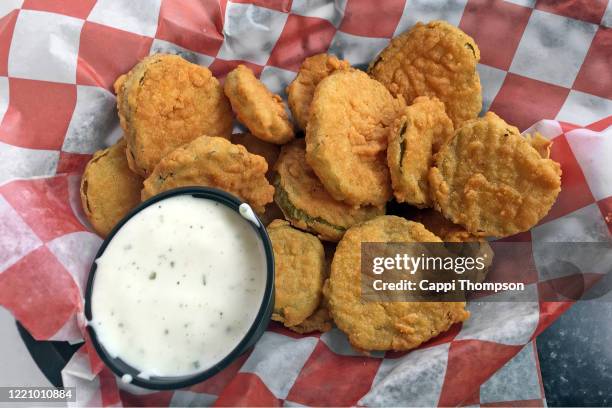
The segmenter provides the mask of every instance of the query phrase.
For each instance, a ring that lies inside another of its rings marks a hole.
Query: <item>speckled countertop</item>
[[[546,398],[549,406],[612,406],[612,291],[612,274],[595,286],[588,294],[591,300],[580,301],[575,304],[536,339],[542,376]]]

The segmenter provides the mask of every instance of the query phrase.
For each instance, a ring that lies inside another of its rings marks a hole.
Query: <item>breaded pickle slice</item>
[[[156,54],[145,58],[126,74],[119,77],[114,85],[117,96],[118,111],[121,125],[128,145],[127,154],[129,166],[135,172],[145,177],[150,174],[161,158],[178,147],[204,134],[213,135],[229,138],[232,127],[232,115],[230,106],[217,79],[213,77],[209,69],[189,62],[178,56],[165,54]]]
[[[418,212],[412,219],[414,221],[422,224],[430,231],[440,238],[445,242],[450,242],[454,243],[480,241],[483,237],[474,235],[469,232],[463,227],[448,220],[439,212],[433,209],[426,209]]]
[[[129,170],[125,152],[126,146],[126,140],[122,139],[109,148],[96,152],[85,168],[81,181],[80,194],[84,212],[94,229],[100,236],[105,237],[112,229],[126,214],[140,202],[140,191],[142,187],[143,178]]]
[[[415,348],[426,341],[449,329],[452,324],[463,321],[469,317],[469,313],[465,309],[465,302],[386,302],[362,299],[361,276],[361,244],[365,242],[394,242],[398,243],[423,242],[442,242],[439,238],[429,231],[421,224],[394,216],[382,216],[350,228],[339,243],[333,259],[329,284],[324,290],[328,298],[330,311],[338,328],[346,333],[352,346],[361,350],[407,350]]]
[[[290,122],[282,100],[280,96],[272,93],[262,82],[258,80],[250,69],[244,65],[240,65],[227,75],[224,85],[224,91],[231,103],[232,108],[241,123],[245,125],[253,135],[267,142],[281,145],[286,143],[294,138],[293,126]]]
[[[475,269],[469,270],[462,274],[462,278],[470,280],[473,282],[483,282],[488,274],[489,269],[492,264],[494,256],[493,250],[484,237],[473,235],[460,225],[455,224],[448,220],[439,212],[432,209],[426,209],[418,212],[412,220],[421,223],[430,231],[440,238],[446,243],[451,243],[445,246],[458,256],[474,258],[480,257],[484,259],[485,268],[481,269]]]
[[[546,215],[554,203],[561,189],[561,169],[559,163],[548,158],[540,137],[535,139],[522,137],[517,128],[508,124],[492,112],[488,112],[484,117],[466,122],[456,131],[452,140],[441,148],[434,158],[434,164],[429,173],[429,181],[435,208],[451,221],[464,227],[473,234],[502,237],[529,230]]]
[[[398,202],[405,202],[418,207],[428,207],[432,206],[429,190],[428,173],[433,161],[433,155],[441,145],[451,138],[453,134],[453,124],[446,114],[442,102],[435,98],[425,97],[417,97],[412,105],[408,106],[396,121],[389,135],[389,143],[387,153],[387,158],[395,197]]]
[[[330,313],[325,301],[324,296],[319,306],[312,315],[311,315],[302,322],[300,324],[288,327],[291,330],[298,333],[303,334],[311,333],[316,331],[325,332],[331,330],[333,321]]]
[[[357,70],[351,69],[337,71],[322,80],[317,87],[311,106],[310,116],[306,132],[307,161],[332,197],[356,207],[371,204],[382,208],[391,197],[392,191],[386,155],[388,132],[403,105],[401,101],[395,100],[383,85]]]
[[[285,216],[295,227],[316,233],[322,239],[330,241],[338,241],[349,227],[356,224],[383,214],[385,210],[374,206],[354,207],[333,198],[325,189],[323,185],[306,162],[305,142],[302,138],[282,147],[281,154],[275,166],[277,173],[275,184],[275,202],[279,205]]]
[[[274,166],[280,154],[280,146],[266,142],[256,137],[249,133],[237,133],[231,135],[230,140],[233,144],[242,145],[251,153],[264,157],[268,165],[268,170],[267,177],[270,182],[274,179],[272,175]]]
[[[369,66],[370,75],[385,85],[394,96],[402,95],[409,104],[418,96],[435,96],[445,104],[447,113],[456,127],[463,122],[477,117],[482,107],[482,100],[480,80],[476,69],[480,56],[480,52],[474,40],[458,28],[444,21],[432,21],[427,24],[418,23],[410,30],[392,39],[390,43]]]
[[[272,319],[281,322],[286,326],[295,326],[302,323],[317,310],[322,296],[322,289],[325,278],[325,270],[326,266],[324,249],[320,241],[314,236],[291,227],[287,221],[281,220],[275,220],[267,228],[273,248],[275,260],[275,301]]]
[[[302,130],[306,130],[306,128],[310,113],[310,107],[316,87],[320,81],[335,71],[350,68],[348,61],[338,59],[336,56],[328,54],[317,54],[304,60],[295,79],[291,82],[287,88],[288,103],[294,118],[298,125]]]

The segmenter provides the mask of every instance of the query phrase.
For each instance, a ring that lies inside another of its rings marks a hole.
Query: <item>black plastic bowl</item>
[[[132,378],[131,384],[150,389],[163,390],[183,388],[203,381],[213,376],[222,370],[256,343],[262,335],[269,323],[274,303],[274,260],[272,247],[266,230],[260,220],[258,228],[253,223],[248,222],[256,231],[260,237],[264,248],[267,266],[267,275],[264,296],[259,310],[254,322],[240,343],[224,358],[215,365],[195,374],[183,376],[160,377],[152,376],[148,378],[138,377],[139,371],[119,358],[112,358],[99,341],[94,329],[87,325],[88,333],[97,352],[103,361],[119,378],[128,373]],[[242,201],[228,193],[214,188],[196,187],[185,187],[164,192],[149,199],[142,203],[134,209],[116,225],[104,241],[97,254],[96,259],[100,257],[117,232],[135,215],[145,208],[162,200],[179,195],[190,195],[197,198],[207,199],[216,201],[228,207],[237,212]],[[85,315],[88,321],[92,321],[91,298],[95,281],[96,265],[95,260],[91,267],[85,294]],[[181,347],[180,343],[175,347]]]

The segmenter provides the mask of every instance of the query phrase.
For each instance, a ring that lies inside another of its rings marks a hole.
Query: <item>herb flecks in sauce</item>
[[[222,204],[190,196],[178,196],[165,199],[163,205],[157,203],[140,211],[116,233],[99,260],[92,296],[92,326],[105,348],[142,372],[155,372],[170,376],[189,375],[218,363],[236,347],[251,327],[259,309],[265,288],[265,254],[258,234],[240,214]],[[223,273],[228,270],[237,271],[231,274]],[[195,307],[198,313],[191,313]]]

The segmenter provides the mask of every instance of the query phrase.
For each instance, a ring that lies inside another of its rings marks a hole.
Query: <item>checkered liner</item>
[[[598,234],[607,237],[612,228],[612,134],[612,76],[609,47],[612,40],[612,5],[605,1],[465,0],[446,1],[286,0],[78,0],[3,0],[0,4],[0,148],[0,303],[14,314],[37,339],[78,341],[83,336],[76,319],[82,309],[81,293],[91,261],[101,241],[89,229],[80,207],[79,190],[80,172],[92,153],[120,138],[112,82],[145,55],[156,52],[171,52],[208,67],[220,78],[240,62],[249,65],[272,90],[282,94],[305,56],[328,50],[362,68],[395,36],[419,20],[446,19],[473,36],[481,48],[482,60],[478,67],[483,85],[484,110],[491,109],[523,130],[531,124],[554,141],[552,155],[563,167],[563,190],[549,215],[535,229],[514,238],[527,241],[590,240]],[[337,329],[322,335],[300,336],[272,324],[254,350],[217,376],[188,390],[147,394],[119,391],[115,379],[86,344],[63,372],[66,385],[81,386],[80,404],[106,405],[216,403],[220,405],[446,405],[487,403],[482,390],[504,365],[569,306],[569,302],[469,304],[472,318],[411,353],[374,354],[370,357],[357,356]],[[527,286],[534,292],[546,281],[565,278],[561,276],[539,276]]]

